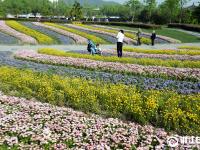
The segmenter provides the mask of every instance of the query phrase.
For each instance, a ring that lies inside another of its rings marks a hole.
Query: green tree
[[[76,1],[73,6],[70,12],[70,17],[75,18],[75,20],[79,20],[83,18],[83,14],[82,9],[83,9],[80,3]]]
[[[145,0],[146,4],[146,8],[148,11],[148,16],[149,22],[151,22],[152,16],[153,11],[155,11],[157,3],[156,4],[156,0]]]
[[[126,6],[130,9],[129,10],[131,17],[131,21],[133,22],[138,14],[139,14],[142,6],[139,0],[130,0],[124,5]]]
[[[200,23],[200,2],[199,4],[195,9],[193,13],[194,18],[197,19],[198,23]]]

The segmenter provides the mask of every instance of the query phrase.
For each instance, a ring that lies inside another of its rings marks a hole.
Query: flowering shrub
[[[179,133],[196,134],[200,133],[199,125],[200,121],[199,111],[200,103],[200,94],[188,95],[180,95],[175,92],[169,91],[145,90],[141,91],[131,86],[127,86],[122,84],[113,84],[83,80],[85,79],[62,77],[55,75],[48,75],[40,73],[35,73],[29,70],[21,70],[12,68],[0,67],[0,89],[7,93],[28,97],[34,97],[40,101],[62,106],[68,106],[89,112],[93,112],[118,117],[123,116],[128,119],[141,123],[152,123],[157,126],[162,126],[169,130],[173,129]]]
[[[79,67],[81,68],[98,69],[109,71],[113,71],[129,73],[140,74],[148,74],[152,75],[170,77],[174,77],[178,79],[194,79],[199,80],[200,78],[200,69],[194,68],[196,69],[186,68],[172,68],[168,67],[152,66],[145,66],[133,64],[126,64],[115,62],[107,62],[91,60],[90,59],[76,58],[68,57],[54,56],[42,54],[38,54],[37,52],[28,50],[29,51],[19,51],[15,53],[15,57],[19,59],[21,59],[39,62],[44,63],[59,65],[65,65]]]
[[[0,52],[0,65],[6,65],[24,69],[24,68],[28,68],[35,71],[39,72],[43,72],[51,74],[56,74],[71,77],[80,77],[86,79],[95,80],[93,81],[99,80],[102,82],[110,82],[115,84],[118,83],[122,83],[128,85],[132,85],[142,90],[148,90],[152,89],[159,90],[171,90],[176,91],[179,93],[185,94],[200,93],[200,83],[196,82],[182,81],[165,79],[157,78],[153,78],[146,76],[145,77],[140,75],[138,76],[134,76],[116,73],[111,73],[99,71],[94,71],[67,67],[61,66],[57,66],[45,64],[40,64],[29,61],[29,62],[16,59],[12,58],[12,53],[8,52]]]
[[[168,49],[164,50],[160,50],[154,49],[156,50],[146,49],[141,49],[130,47],[124,47],[123,49],[124,51],[133,52],[140,53],[155,54],[164,54],[175,55],[179,54],[177,55],[192,55],[192,56],[196,55],[200,55],[200,51],[190,50],[169,50],[171,49],[167,50]]]
[[[38,40],[39,43],[42,44],[50,44],[54,43],[54,40],[50,37],[34,30],[27,27],[15,21],[6,21],[6,24],[12,28],[16,30],[18,30],[18,31],[31,36]]]
[[[17,38],[18,39],[23,43],[36,44],[37,42],[35,39],[30,36],[27,35],[19,32],[10,27],[6,25],[5,21],[1,20],[0,21],[0,31],[1,31],[10,35]]]
[[[107,44],[108,42],[98,37],[91,35],[87,34],[87,33],[76,30],[75,29],[60,25],[52,23],[44,23],[44,24],[58,28],[63,30],[77,34],[88,39],[90,39],[94,41],[96,43],[103,44]]]
[[[70,52],[67,52],[60,50],[49,48],[43,48],[38,50],[39,53],[44,54],[52,55],[57,56],[71,57],[76,58],[83,58],[87,59],[103,61],[110,62],[117,62],[133,64],[147,65],[158,66],[175,67],[188,68],[186,67],[193,68],[200,68],[200,61],[188,61],[172,60],[168,60],[144,58],[131,58],[129,57],[119,58],[115,56],[95,56],[88,54],[82,54]]]
[[[56,32],[65,36],[72,38],[76,43],[81,44],[86,44],[87,43],[87,39],[83,37],[73,33],[69,32],[65,30],[64,30],[51,26],[41,23],[37,22],[33,22],[34,25],[46,28]]]

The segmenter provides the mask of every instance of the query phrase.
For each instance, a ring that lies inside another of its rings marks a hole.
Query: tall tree
[[[146,5],[148,12],[149,16],[148,14],[149,20],[149,22],[151,22],[152,14],[156,7],[156,4],[157,6],[156,0],[145,0],[146,4]]]
[[[70,17],[75,18],[75,20],[81,20],[79,19],[83,18],[83,14],[82,9],[83,9],[80,3],[76,1],[75,2],[70,12]]]
[[[183,13],[185,4],[186,4],[191,0],[179,0],[180,12],[180,17],[179,22],[182,23],[183,17]]]
[[[131,18],[132,23],[135,19],[136,15],[138,15],[140,11],[141,7],[141,4],[139,0],[130,0],[126,3],[124,4],[129,8],[131,17]]]
[[[195,9],[193,13],[194,16],[197,20],[199,24],[200,22],[200,1],[199,4]]]

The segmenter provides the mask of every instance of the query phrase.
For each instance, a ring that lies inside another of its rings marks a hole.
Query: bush
[[[175,28],[179,28],[191,31],[200,32],[200,25],[186,24],[170,23],[172,24],[168,24],[168,27]]]
[[[134,87],[121,84],[102,83],[97,81],[89,81],[79,78],[71,78],[54,75],[50,75],[41,73],[36,73],[29,70],[22,70],[4,67],[0,67],[0,89],[4,92],[9,94],[16,90],[22,97],[33,97],[41,101],[56,105],[67,106],[82,110],[88,112],[103,114],[114,117],[124,117],[129,120],[135,121],[142,124],[151,123],[156,126],[163,127],[168,130],[174,130],[180,134],[195,135],[200,135],[200,130],[199,126],[200,122],[200,116],[199,112],[200,104],[200,94],[192,95],[180,95],[175,92],[171,91],[146,90],[140,91]]]
[[[159,25],[150,24],[138,23],[132,23],[118,22],[81,22],[84,24],[93,24],[108,25],[121,26],[132,27],[137,28],[152,29],[159,29],[162,27]]]

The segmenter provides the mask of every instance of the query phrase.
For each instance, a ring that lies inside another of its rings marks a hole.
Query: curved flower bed
[[[41,44],[53,44],[54,42],[54,40],[50,37],[46,35],[36,31],[21,24],[16,21],[6,21],[6,24],[12,28],[21,32],[25,34],[29,35],[33,37]]]
[[[125,47],[124,46],[123,50],[129,52],[143,53],[150,54],[161,54],[176,55],[189,55],[193,56],[200,55],[200,51],[190,50],[179,50],[173,49],[175,50],[169,49],[164,50],[154,49],[140,49],[132,47],[127,47],[129,46]]]
[[[192,50],[200,50],[200,46],[181,46],[177,48],[181,49]]]
[[[68,37],[63,35],[64,34],[60,34],[54,31],[48,29],[44,27],[35,25],[33,23],[29,22],[22,22],[22,24],[28,27],[44,34],[46,34],[54,39],[57,43],[62,44],[74,44],[75,42],[74,40]]]
[[[109,62],[116,62],[128,64],[137,64],[147,66],[160,66],[180,68],[200,68],[200,61],[189,61],[171,60],[173,59],[168,60],[148,58],[139,58],[141,59],[135,58],[126,57],[122,58],[119,58],[115,56],[94,56],[90,54],[83,54],[71,52],[66,52],[66,51],[49,48],[43,48],[38,50],[38,53],[51,55],[58,56],[70,57],[77,58],[82,58],[86,59],[102,61]]]
[[[153,78],[140,76],[136,76],[126,75],[121,74],[96,71],[95,72],[93,71],[81,69],[65,67],[61,66],[57,66],[45,64],[40,64],[32,62],[22,61],[23,60],[14,59],[11,52],[0,52],[0,65],[6,65],[15,67],[20,68],[28,68],[35,71],[61,75],[64,76],[75,77],[79,77],[87,79],[95,80],[99,80],[104,82],[108,82],[117,84],[118,83],[122,83],[128,85],[132,85],[142,90],[152,90],[150,89],[159,90],[163,90],[161,89],[177,91],[178,93],[185,94],[200,93],[200,83],[190,82],[184,81],[168,80],[170,79]]]
[[[167,134],[163,129],[155,128],[149,125],[143,126],[130,122],[124,122],[118,119],[111,118],[105,119],[93,114],[87,114],[72,110],[74,109],[60,107],[56,107],[46,103],[42,103],[34,100],[27,100],[23,98],[12,97],[0,94],[0,145],[4,144],[5,148],[34,149],[40,149],[42,148],[60,150],[64,150],[68,148],[79,149],[120,149],[127,149],[136,148],[139,150],[148,149],[150,144],[152,148],[154,147],[160,149],[168,146],[163,142],[166,142]],[[158,144],[155,145],[151,142],[155,140]]]
[[[116,34],[120,31],[115,30],[117,29],[99,28],[100,27],[96,28],[95,26],[90,26],[82,24],[78,24],[78,26],[85,28],[90,28],[88,29],[102,31],[108,33],[114,33],[116,37]],[[134,44],[138,43],[137,42],[137,38],[135,34],[137,33],[135,33],[125,32],[125,37],[130,38],[132,40],[134,40]],[[150,44],[151,42],[151,40],[149,38],[143,37],[142,36],[141,41],[142,43],[146,44]]]
[[[69,32],[65,30],[64,30],[51,26],[41,23],[37,22],[33,22],[34,25],[43,27],[49,29],[65,36],[67,36],[71,38],[78,44],[86,44],[87,43],[87,39],[83,37],[73,33]]]
[[[54,27],[64,30],[70,32],[77,34],[88,39],[92,39],[95,43],[104,44],[108,44],[108,42],[101,38],[97,37],[93,35],[88,34],[84,32],[79,31],[72,28],[71,28],[57,24],[51,23],[44,23],[44,24]]]
[[[117,34],[117,32],[115,33],[107,32],[95,29],[92,29],[84,27],[77,25],[71,24],[67,24],[65,25],[76,29],[80,29],[84,31],[87,31],[94,32],[106,35],[110,36],[114,38],[116,38]],[[127,37],[125,37],[124,40],[125,43],[128,44],[132,44],[132,43],[136,44],[136,41],[131,39]]]
[[[68,65],[86,68],[95,69],[100,69],[110,71],[125,72],[141,74],[163,75],[179,78],[181,79],[186,78],[191,78],[195,79],[200,80],[200,69],[180,68],[161,67],[157,66],[146,66],[131,64],[125,64],[114,62],[105,62],[92,60],[80,58],[64,57],[46,55],[42,54],[38,54],[37,52],[28,50],[22,50],[24,51],[19,51],[14,54],[18,58],[29,60],[38,61],[44,63],[48,63],[60,65]]]
[[[200,59],[200,55],[196,55],[192,56],[188,55],[180,55],[176,54],[172,55],[162,54],[147,54],[143,53],[131,52],[125,51],[124,53],[123,51],[123,56],[127,57],[142,58],[151,58],[166,59],[184,60],[199,61]],[[102,50],[103,54],[103,55],[107,55],[108,54],[116,56],[117,52],[118,51],[114,50],[108,49],[110,50]],[[88,52],[83,51],[79,51],[79,52],[86,53]]]
[[[33,38],[32,37],[25,34],[19,32],[15,30],[7,25],[6,25],[5,21],[1,20],[0,21],[0,30],[5,33],[17,38],[18,39],[23,43],[36,44],[37,44],[37,41]]]
[[[14,37],[9,35],[10,34],[6,34],[0,31],[0,44],[18,44],[19,42],[19,40],[18,39]]]
[[[160,35],[157,35],[157,37],[170,43],[180,43],[182,42],[176,39],[172,38]],[[102,28],[113,29],[114,30],[118,29],[118,30],[120,29],[116,28],[100,25],[94,25],[95,27]],[[130,30],[123,30],[129,32],[136,34],[136,30],[135,32]],[[147,33],[142,33],[148,36],[151,36],[151,34]]]

